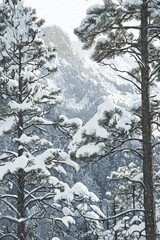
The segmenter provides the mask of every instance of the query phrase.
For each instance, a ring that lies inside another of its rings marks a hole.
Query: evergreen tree
[[[112,184],[113,190],[109,193],[106,194],[108,195],[109,209],[110,209],[109,216],[113,216],[113,219],[109,223],[112,233],[114,237],[113,239],[120,239],[120,238],[129,240],[130,239],[141,239],[141,236],[145,236],[144,212],[143,205],[143,193],[144,189],[143,180],[143,175],[140,167],[133,163],[131,163],[127,166],[119,167],[117,171],[113,171],[108,178]]]
[[[37,19],[35,10],[30,8],[26,8],[21,0],[15,0],[4,1],[0,6],[2,19],[0,26],[1,30],[0,35],[0,92],[3,103],[3,107],[0,112],[0,134],[1,138],[0,155],[0,189],[2,189],[0,196],[0,239],[17,239],[21,240],[32,239],[50,239],[56,236],[68,237],[66,236],[72,233],[67,229],[70,225],[75,223],[75,219],[78,217],[77,210],[80,202],[86,202],[87,207],[90,200],[95,201],[99,199],[92,193],[81,183],[77,183],[71,187],[66,183],[66,176],[64,181],[61,175],[67,175],[67,171],[78,170],[78,165],[71,160],[68,154],[61,149],[56,149],[50,140],[53,128],[57,128],[61,130],[66,134],[74,134],[77,128],[81,125],[81,121],[77,119],[69,120],[64,116],[48,118],[48,114],[51,108],[61,103],[60,91],[49,78],[49,74],[56,71],[55,59],[56,55],[54,46],[51,42],[47,47],[42,38],[43,34],[41,28],[44,21]]]
[[[114,107],[109,111],[104,109],[103,114],[98,119],[100,125],[109,131],[108,136],[97,131],[99,135],[93,134],[91,139],[87,141],[87,130],[83,131],[83,137],[81,142],[75,138],[72,147],[78,145],[82,147],[82,142],[89,145],[73,152],[77,151],[77,156],[85,152],[83,151],[89,147],[93,149],[92,156],[103,155],[111,153],[114,154],[118,151],[123,150],[124,151],[128,142],[133,144],[137,143],[138,147],[131,147],[129,144],[128,150],[143,160],[143,174],[145,188],[144,193],[145,222],[146,240],[153,240],[157,239],[156,221],[155,206],[154,191],[153,170],[154,152],[159,143],[158,138],[154,134],[159,127],[158,118],[159,120],[159,98],[155,86],[158,87],[159,73],[159,42],[160,32],[159,28],[160,10],[159,1],[155,0],[151,1],[145,0],[135,1],[123,0],[119,1],[105,0],[103,5],[96,5],[88,9],[87,16],[82,22],[80,27],[75,29],[75,33],[84,44],[84,48],[88,49],[95,44],[94,52],[91,57],[99,63],[108,64],[106,59],[127,55],[135,59],[136,64],[131,71],[118,69],[113,64],[109,64],[113,69],[121,73],[125,73],[128,75],[121,75],[121,77],[132,84],[140,94],[141,100],[141,104],[135,114],[139,119],[135,125],[129,116],[125,116],[129,119],[122,125],[122,121],[119,120],[120,115],[123,115],[122,111],[119,111],[118,115],[112,113],[117,111]],[[118,127],[117,121],[120,123]]]

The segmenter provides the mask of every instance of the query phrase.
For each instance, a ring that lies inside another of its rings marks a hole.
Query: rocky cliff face
[[[50,76],[56,85],[62,89],[62,93],[64,101],[63,107],[61,107],[61,110],[70,117],[76,116],[80,118],[85,121],[87,120],[95,114],[98,105],[103,102],[104,98],[110,95],[126,95],[125,91],[132,93],[132,87],[121,80],[117,78],[116,74],[108,67],[101,67],[97,64],[92,62],[89,58],[89,53],[82,51],[80,44],[77,42],[71,42],[67,34],[60,28],[56,26],[51,26],[44,29],[45,35],[44,39],[47,44],[50,42],[54,43],[57,49],[57,56],[58,72]],[[120,64],[128,66],[128,62],[121,59]],[[126,97],[124,96],[124,102]]]
[[[56,26],[52,26],[44,29],[46,35],[45,38],[46,43],[53,42],[57,49],[58,69],[57,73],[53,74],[51,77],[57,86],[61,88],[64,101],[63,110],[70,116],[74,116],[82,118],[83,120],[87,120],[94,114],[96,110],[98,105],[103,101],[103,97],[110,94],[110,90],[105,88],[102,82],[107,82],[108,79],[101,72],[98,68],[98,64],[91,63],[91,61],[84,59],[83,53],[78,53],[69,38],[63,30]]]

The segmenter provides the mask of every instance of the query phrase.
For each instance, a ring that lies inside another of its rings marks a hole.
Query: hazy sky
[[[25,4],[30,6],[33,8],[37,9],[37,15],[40,17],[45,19],[47,25],[57,25],[64,29],[70,36],[72,39],[76,39],[76,37],[73,33],[73,28],[78,27],[83,17],[85,17],[86,9],[90,6],[98,3],[102,3],[104,1],[100,0],[24,0]]]

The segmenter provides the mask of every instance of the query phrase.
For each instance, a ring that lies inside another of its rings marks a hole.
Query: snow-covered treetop
[[[140,43],[139,33],[141,28],[140,23],[140,16],[141,10],[142,0],[128,1],[130,0],[104,0],[104,5],[96,4],[92,6],[88,9],[86,13],[86,17],[81,22],[80,26],[75,29],[75,33],[82,43],[85,49],[89,48],[95,44],[95,50],[92,56],[94,60],[98,62],[102,62],[106,58],[111,58],[117,56],[126,54],[128,52],[134,54],[140,51],[138,47]],[[150,18],[150,26],[153,26],[153,30],[151,33],[155,32],[154,27],[158,27],[159,23],[160,11],[160,6],[157,0],[152,1],[148,1],[149,10]],[[153,43],[157,38],[159,42],[159,40],[156,33],[154,38],[149,41]]]
[[[57,101],[59,102],[62,100],[57,96],[60,91],[50,80],[46,78],[50,73],[56,71],[55,59],[56,55],[54,45],[51,43],[46,47],[42,38],[43,34],[41,28],[44,20],[37,20],[35,11],[30,8],[25,8],[22,1],[16,1],[17,4],[11,1],[7,1],[1,5],[0,8],[3,16],[3,20],[0,26],[2,29],[0,39],[1,46],[0,61],[1,64],[0,75],[1,86],[5,86],[2,89],[2,96],[8,99],[8,95],[14,92],[14,96],[9,103],[10,111],[26,111],[33,108],[36,111],[41,110],[34,106],[35,103],[49,103],[55,105]],[[18,92],[23,95],[21,100],[19,99]],[[21,92],[19,82],[21,79],[21,83]]]
[[[126,109],[115,104],[111,99],[107,99],[106,101],[99,106],[96,114],[81,128],[77,132],[73,137],[73,139],[69,145],[71,157],[82,158],[88,158],[102,156],[111,151],[111,146],[112,144],[115,148],[118,144],[118,140],[123,139],[123,140],[128,137],[132,136],[132,130],[135,123],[139,121],[138,117],[132,115],[129,106],[126,105]]]
[[[4,105],[4,109],[3,116],[0,120],[0,136],[8,136],[12,142],[10,146],[12,149],[7,150],[0,160],[2,164],[0,179],[7,173],[15,173],[19,168],[23,168],[27,172],[34,169],[40,169],[47,175],[49,174],[48,169],[49,165],[46,166],[50,160],[55,168],[55,162],[60,160],[59,165],[67,164],[77,168],[76,164],[72,163],[67,154],[62,156],[63,151],[54,148],[53,144],[49,140],[42,138],[38,134],[47,131],[42,127],[48,125],[53,127],[58,125],[68,131],[73,131],[81,125],[81,121],[77,119],[68,120],[66,126],[56,119],[47,119],[47,115],[50,109],[63,101],[59,95],[60,91],[49,77],[49,74],[56,71],[56,51],[55,46],[51,43],[48,45],[44,44],[42,26],[44,21],[37,19],[35,10],[30,8],[26,8],[21,0],[13,1],[9,0],[3,2],[0,6],[3,20],[0,24],[1,31],[0,38],[0,76],[1,94]],[[6,161],[8,155],[9,162]],[[2,153],[4,149],[0,149]],[[61,168],[63,172],[65,171]]]
[[[111,179],[114,180],[121,179],[128,180],[132,183],[139,183],[143,184],[143,174],[141,168],[134,163],[132,162],[126,166],[119,167],[117,170],[118,171],[112,171],[110,176],[106,177],[111,180]]]

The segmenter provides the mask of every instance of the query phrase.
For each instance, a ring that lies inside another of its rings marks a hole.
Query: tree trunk
[[[114,197],[113,202],[113,215],[116,215],[116,202]],[[117,231],[115,231],[114,236],[114,240],[118,240],[118,236]],[[117,221],[115,217],[114,222],[114,227],[117,223]]]
[[[24,197],[25,197],[24,191],[25,187],[25,181],[24,170],[22,169],[21,168],[18,172],[18,196],[17,205],[18,205],[17,207],[19,215],[18,214],[18,219],[24,219],[25,217],[25,201]],[[17,236],[19,240],[25,240],[26,235],[25,230],[25,223],[24,221],[20,221],[18,224],[17,232]]]
[[[25,223],[23,220],[24,218],[25,220],[25,173],[23,169],[19,169],[17,176],[18,186],[18,196],[17,203],[18,215],[18,219],[23,219],[18,223],[17,234],[19,240],[25,240],[26,236],[26,228]],[[22,59],[21,48],[19,45],[19,89],[18,98],[17,100],[19,104],[23,103],[23,84],[21,75],[22,67]],[[24,132],[23,126],[24,118],[22,111],[20,110],[18,114],[18,120],[19,118],[18,125],[18,138],[20,138]],[[20,142],[18,145],[18,155],[19,157],[23,155],[24,149]]]
[[[147,5],[148,0],[143,0],[141,11],[141,49],[142,65],[141,70],[142,86],[142,129],[143,151],[143,167],[144,183],[145,187],[144,192],[144,198],[145,220],[146,240],[156,240],[156,225],[154,191],[153,168],[152,144],[151,120],[150,103],[150,89],[149,76],[148,53],[149,49],[148,42],[148,14],[149,16],[148,7],[148,3]]]
[[[25,173],[23,169],[19,169],[17,176],[18,186],[18,196],[17,203],[18,215],[18,219],[24,219],[25,217]],[[25,223],[24,221],[20,221],[18,224],[17,233],[17,237],[18,235],[19,240],[25,240],[26,234],[25,227]],[[21,137],[23,133],[23,116],[21,112],[19,114],[18,132],[18,137]],[[23,149],[21,145],[22,144],[19,144],[18,155],[19,157],[23,155]]]

